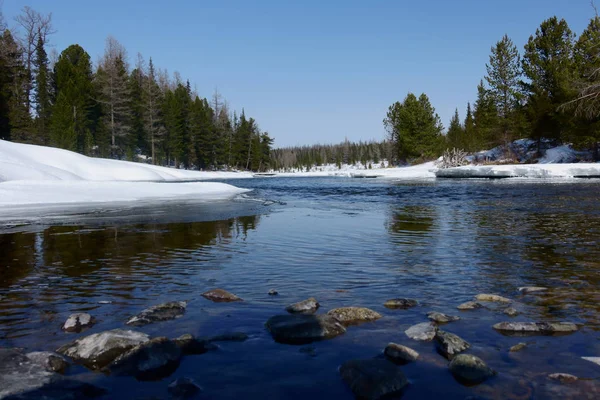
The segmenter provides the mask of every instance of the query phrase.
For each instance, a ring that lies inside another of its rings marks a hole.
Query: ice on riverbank
[[[573,163],[569,164],[526,164],[494,165],[472,165],[453,168],[440,169],[435,172],[436,177],[443,178],[535,178],[539,179],[556,178],[600,178],[600,163]]]

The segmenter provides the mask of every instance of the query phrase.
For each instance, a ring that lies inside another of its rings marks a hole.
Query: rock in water
[[[574,323],[566,322],[549,323],[525,322],[503,322],[493,325],[493,328],[503,334],[510,336],[550,335],[566,335],[577,331],[578,327]]]
[[[290,313],[314,313],[320,306],[320,305],[315,298],[311,297],[311,298],[305,300],[297,303],[292,304],[286,307],[286,311]]]
[[[117,357],[106,369],[116,375],[134,376],[139,380],[154,380],[161,379],[168,376],[174,372],[179,365],[182,353],[180,348],[172,341],[165,337],[156,337],[131,349]]]
[[[99,369],[107,365],[120,355],[124,353],[132,348],[149,340],[149,336],[143,333],[129,330],[117,329],[94,334],[79,339],[58,349],[57,352],[84,364],[90,368],[95,369]]]
[[[134,326],[141,326],[155,322],[170,320],[181,317],[185,313],[187,302],[183,301],[174,301],[153,306],[144,310],[137,315],[129,319],[126,324]]]
[[[408,384],[407,378],[399,368],[389,361],[382,359],[369,359],[365,360],[354,360],[344,363],[339,370],[342,378],[346,384],[350,387],[356,398],[374,400],[379,399],[400,393]]]
[[[442,331],[438,331],[435,336],[437,347],[438,352],[448,359],[452,359],[456,355],[461,352],[469,348],[470,348],[470,344],[456,335],[449,332]]]
[[[248,339],[248,335],[244,333],[240,332],[233,332],[231,333],[227,333],[214,336],[207,339],[205,339],[209,342],[224,342],[228,341],[233,342],[243,342],[247,340]]]
[[[198,385],[190,378],[183,377],[177,379],[168,385],[168,392],[173,396],[177,398],[190,398],[198,393],[202,392],[202,388]]]
[[[266,328],[268,329],[275,341],[282,343],[293,344],[305,344],[320,340],[329,339],[345,333],[346,329],[334,318],[328,315],[311,315],[297,314],[295,315],[278,315],[270,318],[266,323]]]
[[[64,357],[58,354],[50,352],[31,352],[24,355],[31,361],[36,364],[41,366],[47,370],[51,372],[55,372],[63,374],[69,366],[69,364]]]
[[[485,362],[476,356],[465,354],[460,354],[453,358],[449,365],[449,368],[455,379],[461,383],[468,385],[473,385],[478,384],[495,375],[495,372],[487,366]]]
[[[481,308],[484,306],[479,303],[472,301],[468,301],[470,302],[466,302],[456,307],[460,310],[472,310],[480,308]]]
[[[398,364],[405,364],[417,360],[419,356],[419,353],[412,349],[408,347],[394,343],[389,343],[386,347],[384,351],[384,355],[391,361]]]
[[[268,295],[273,296],[278,295],[278,291],[274,289],[270,289],[268,293]]]
[[[529,287],[519,287],[518,290],[520,292],[523,294],[525,294],[543,291],[545,291],[549,289],[545,287],[537,287],[531,286]]]
[[[85,329],[86,329],[94,325],[95,319],[90,314],[86,313],[76,313],[70,315],[66,322],[63,325],[61,329],[67,332],[76,332],[78,333]]]
[[[577,381],[578,379],[579,378],[575,376],[570,374],[562,373],[554,373],[548,375],[548,378],[559,382],[568,384],[569,383],[573,383]]]
[[[427,313],[428,318],[433,321],[439,323],[446,323],[460,320],[460,317],[456,316],[450,316],[439,312],[433,311]]]
[[[190,334],[185,334],[181,336],[173,340],[173,341],[180,349],[183,355],[194,355],[203,354],[208,351],[216,349],[217,347],[206,340],[198,339]]]
[[[243,301],[241,298],[229,292],[222,289],[215,289],[206,292],[202,294],[203,297],[214,302],[230,302]]]
[[[527,345],[527,344],[522,342],[513,346],[508,350],[511,352],[516,352],[520,351],[528,346]]]
[[[512,307],[509,307],[503,310],[504,315],[505,314],[512,317],[519,315],[519,313],[516,309]]]
[[[493,302],[510,303],[512,300],[509,299],[498,295],[492,294],[479,294],[475,296],[476,301]]]
[[[414,307],[418,305],[418,301],[413,299],[401,298],[395,298],[397,299],[393,299],[387,300],[384,304],[385,308],[396,309],[406,309]]]
[[[327,314],[335,318],[345,326],[353,325],[365,322],[375,321],[376,320],[382,318],[382,315],[370,309],[361,307],[341,307],[329,311]]]
[[[433,323],[427,322],[423,322],[425,323],[420,323],[410,327],[404,332],[408,337],[415,340],[424,341],[431,341],[435,336],[437,331],[437,327]]]

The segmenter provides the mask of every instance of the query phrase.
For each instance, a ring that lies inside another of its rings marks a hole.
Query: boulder
[[[472,310],[484,307],[480,303],[472,301],[469,301],[457,306],[458,309],[463,311],[468,310]]]
[[[518,352],[527,347],[527,344],[522,342],[513,346],[508,350],[511,352]]]
[[[182,377],[177,379],[168,385],[168,391],[172,396],[176,398],[180,398],[184,399],[192,397],[199,393],[203,391],[202,388],[191,379],[186,377]]]
[[[562,373],[554,373],[548,375],[548,378],[552,380],[567,384],[576,382],[579,378],[575,376],[570,374]]]
[[[4,400],[76,400],[96,398],[107,394],[107,390],[88,383],[83,382],[73,379],[67,379],[61,378],[34,389],[6,397],[2,397],[0,388],[0,398]]]
[[[153,306],[144,310],[137,315],[129,319],[126,323],[128,325],[137,326],[141,326],[156,322],[170,320],[181,317],[185,313],[187,302],[183,301],[177,301],[173,302],[169,302]]]
[[[221,289],[213,289],[202,294],[203,297],[214,302],[230,302],[243,301],[241,298],[225,290]]]
[[[456,316],[450,316],[439,312],[433,311],[427,313],[427,317],[431,320],[437,323],[445,323],[452,322],[460,320],[460,317]]]
[[[136,346],[119,356],[106,367],[106,370],[115,375],[134,376],[136,379],[144,381],[161,379],[170,375],[177,369],[182,355],[182,351],[175,342],[165,337],[157,337]]]
[[[406,364],[417,360],[419,356],[418,352],[408,347],[394,343],[389,343],[386,347],[384,351],[384,355],[391,361],[397,364]]]
[[[58,349],[57,352],[73,359],[93,369],[100,369],[107,365],[120,355],[140,344],[147,342],[150,337],[146,334],[130,330],[116,329],[94,334],[78,339]]]
[[[67,332],[76,332],[78,333],[94,325],[96,321],[94,317],[87,313],[74,313],[76,314],[71,314],[63,325],[61,329]]]
[[[62,356],[58,354],[51,352],[47,352],[32,352],[25,354],[28,359],[35,364],[39,365],[49,371],[58,373],[63,374],[69,366],[69,364],[66,359]]]
[[[328,315],[315,315],[295,314],[293,315],[278,315],[270,318],[266,323],[266,328],[268,329],[275,341],[282,343],[293,344],[305,344],[321,340],[333,338],[346,332],[346,329],[334,318]]]
[[[320,306],[320,305],[315,298],[312,297],[310,298],[290,305],[285,308],[286,311],[290,313],[314,313]]]
[[[518,291],[525,295],[526,294],[531,293],[545,291],[549,289],[545,287],[541,287],[529,286],[527,287],[520,287],[519,286]]]
[[[424,341],[431,341],[435,337],[437,330],[436,325],[430,322],[423,322],[425,323],[420,323],[412,326],[405,331],[405,334],[410,338],[415,340]]]
[[[350,387],[356,398],[373,400],[387,397],[399,394],[408,384],[408,380],[400,369],[392,363],[384,359],[369,359],[365,360],[354,360],[344,363],[339,370],[342,378],[346,384]]]
[[[519,313],[516,309],[512,307],[509,307],[505,309],[504,308],[503,313],[509,316],[514,317],[519,315]]]
[[[513,301],[509,299],[498,295],[492,294],[479,294],[475,296],[475,300],[479,301],[490,302],[491,302],[509,303]]]
[[[458,382],[468,385],[476,385],[495,375],[495,372],[487,366],[485,362],[476,356],[465,354],[460,354],[453,358],[449,365],[450,371]]]
[[[418,305],[418,301],[413,299],[403,298],[394,298],[396,299],[391,299],[386,301],[383,305],[387,308],[394,309],[406,309],[414,307]]]
[[[345,326],[353,325],[376,320],[382,318],[382,315],[368,308],[360,307],[340,307],[342,308],[331,309],[327,314],[335,318]]]
[[[194,355],[203,354],[211,350],[216,349],[216,346],[210,343],[206,340],[198,339],[190,334],[185,334],[181,336],[173,340],[173,341],[180,349],[183,355]]]
[[[459,353],[469,348],[470,348],[470,344],[458,336],[452,333],[443,331],[438,331],[435,336],[437,348],[438,352],[448,359],[451,359]]]
[[[542,335],[566,335],[577,331],[578,329],[576,324],[568,322],[564,322],[548,323],[544,322],[540,323],[536,322],[503,322],[493,325],[493,328],[503,334],[509,336],[519,336]]]

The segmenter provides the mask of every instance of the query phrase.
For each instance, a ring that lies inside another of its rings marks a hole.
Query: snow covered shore
[[[478,166],[472,165],[453,168],[440,169],[435,172],[436,177],[443,178],[535,178],[539,179],[560,178],[600,178],[600,163],[572,163],[570,164],[530,164],[492,165]]]
[[[189,182],[199,180],[233,178],[251,178],[250,173],[186,171],[143,164],[114,160],[91,158],[69,151],[54,148],[14,143],[0,140],[0,207],[15,206],[119,202],[155,199],[171,199],[218,200],[231,198],[247,191],[224,183],[208,182]]]

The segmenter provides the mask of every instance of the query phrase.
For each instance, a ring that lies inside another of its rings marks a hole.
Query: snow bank
[[[343,164],[340,169],[334,164],[329,164],[322,166],[312,168],[308,171],[286,172],[275,172],[277,177],[334,177],[370,178],[407,179],[426,179],[435,178],[435,166],[434,162],[430,162],[413,166],[388,168],[385,160],[382,168],[380,163],[373,163],[371,169],[365,168],[359,163],[356,165],[351,165]]]
[[[250,173],[205,172],[180,170],[136,163],[105,159],[91,158],[72,152],[54,148],[13,143],[0,140],[0,208],[0,213],[16,206],[126,202],[145,200],[170,199],[188,199],[207,201],[229,199],[247,191],[224,183],[206,182],[189,182],[206,179],[251,177]]]
[[[600,163],[573,163],[569,164],[529,164],[497,165],[475,166],[466,166],[444,169],[440,169],[435,172],[436,176],[442,178],[510,178],[514,177],[527,178],[549,178],[600,177]]]

